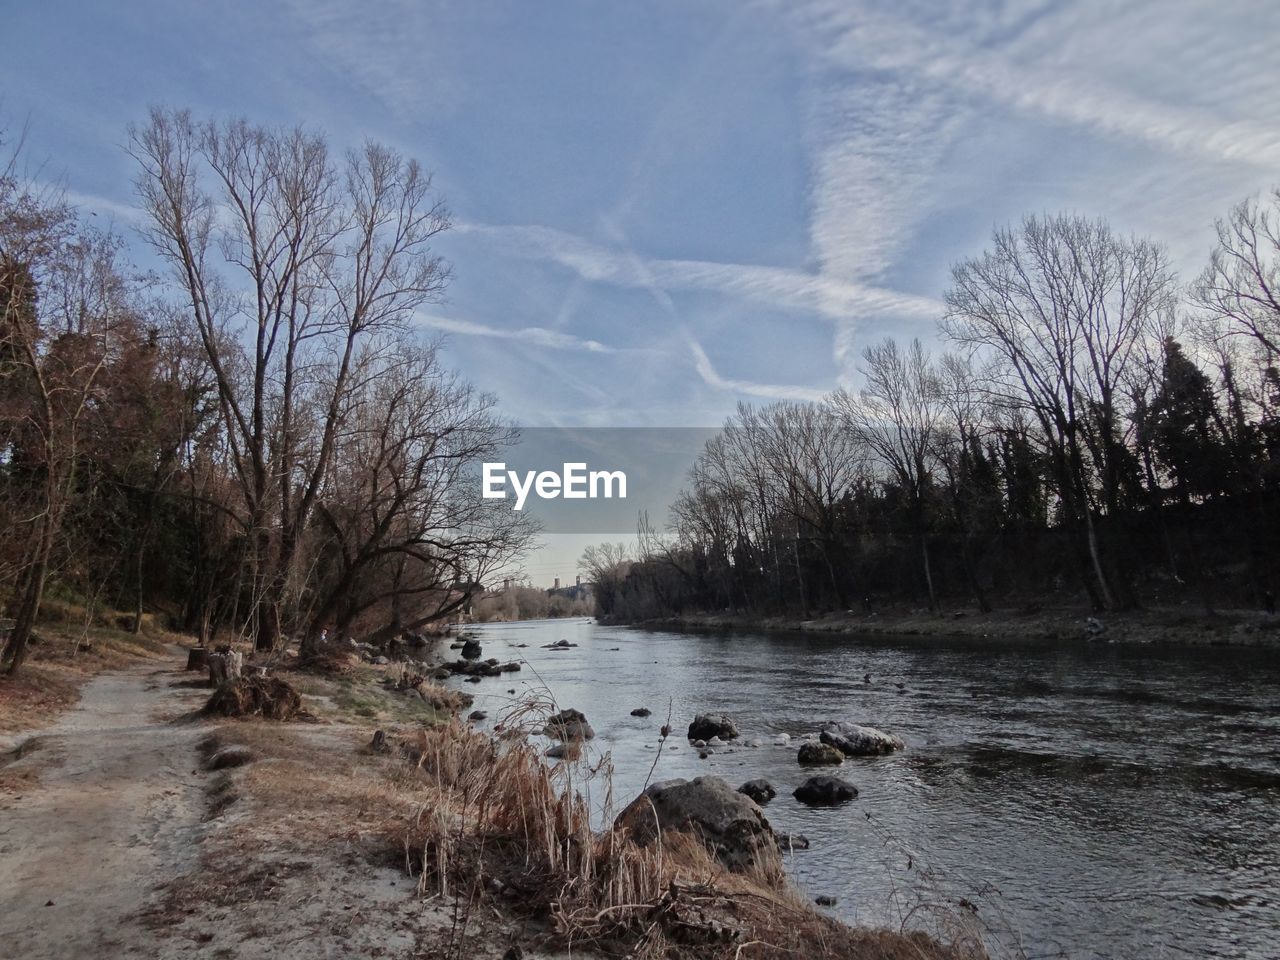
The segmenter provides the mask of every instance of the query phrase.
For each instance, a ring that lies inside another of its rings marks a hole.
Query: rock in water
[[[648,708],[640,707],[632,710],[630,715],[636,717],[648,717],[652,714]]]
[[[655,783],[623,810],[615,822],[615,828],[626,830],[639,845],[645,846],[653,842],[663,830],[691,833],[699,838],[720,863],[732,871],[760,870],[771,882],[781,886],[783,879],[781,855],[772,831],[760,808],[748,797],[734,790],[721,777],[703,776],[690,781],[681,779]]]
[[[784,832],[776,834],[778,844],[783,853],[789,853],[798,850],[806,850],[810,848],[810,841],[804,834]]]
[[[699,714],[688,727],[688,740],[710,740],[714,737],[718,737],[725,741],[738,737],[739,733],[734,723],[729,717],[722,715],[711,715]]]
[[[839,749],[826,743],[806,742],[801,745],[798,754],[798,762],[802,765],[835,765],[843,762],[844,756]]]
[[[463,659],[470,660],[475,660],[479,659],[482,653],[482,648],[480,642],[474,639],[467,639],[463,644],[461,648],[461,655]]]
[[[594,731],[588,722],[584,714],[574,709],[565,709],[549,718],[543,730],[543,735],[561,740],[589,740],[594,738]]]
[[[820,734],[821,743],[837,748],[845,756],[870,756],[887,754],[904,748],[904,743],[899,737],[886,733],[875,728],[842,722],[831,722],[824,725]]]
[[[759,805],[765,804],[777,795],[777,791],[767,779],[755,779],[746,782],[739,787],[738,791],[751,799]]]
[[[829,805],[836,805],[856,798],[858,794],[856,787],[842,779],[830,776],[816,776],[808,778],[792,795],[801,802],[812,806]]]

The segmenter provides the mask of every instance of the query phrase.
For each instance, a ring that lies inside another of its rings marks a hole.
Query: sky
[[[722,422],[738,402],[816,399],[838,386],[856,386],[862,347],[886,336],[919,337],[938,350],[936,325],[952,262],[981,252],[994,229],[1029,213],[1065,211],[1108,218],[1116,229],[1161,239],[1188,282],[1208,259],[1214,220],[1236,202],[1280,182],[1280,4],[1263,0],[1123,2],[879,2],[679,0],[668,2],[513,2],[404,0],[177,3],[179,2],[4,2],[5,56],[0,61],[0,116],[10,128],[27,124],[28,152],[64,181],[72,199],[131,236],[138,220],[125,132],[156,104],[324,130],[339,147],[377,139],[421,160],[448,201],[455,225],[437,244],[455,271],[446,301],[420,314],[424,336],[443,336],[445,357],[519,422],[540,427],[708,427]],[[528,562],[535,583],[570,578],[584,540],[558,538]]]

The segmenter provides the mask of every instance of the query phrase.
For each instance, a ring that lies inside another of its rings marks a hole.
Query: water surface
[[[716,774],[735,784],[766,776],[780,793],[765,809],[775,829],[804,833],[813,847],[788,857],[792,876],[805,892],[835,896],[843,919],[897,926],[914,904],[937,893],[971,902],[994,926],[1017,929],[1028,957],[1280,957],[1280,657],[1254,650],[997,644],[742,633],[690,634],[646,631],[577,620],[477,626],[487,657],[526,659],[525,670],[464,687],[496,719],[510,695],[545,683],[561,705],[584,711],[597,732],[593,752],[611,752],[619,807],[641,790],[657,757],[653,779]],[[834,771],[858,786],[860,798],[838,809],[809,809],[790,796],[810,772],[797,766],[795,748],[773,745],[776,734],[802,735],[830,718],[871,724],[904,737],[908,750],[890,757],[850,760]],[[696,711],[732,715],[744,737],[766,742],[701,759],[682,736]],[[654,750],[669,708],[675,734],[661,754]],[[579,645],[565,652],[542,649],[563,638]],[[654,711],[648,720],[628,715],[642,705]]]

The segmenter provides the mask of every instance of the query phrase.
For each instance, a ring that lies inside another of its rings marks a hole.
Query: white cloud
[[[605,354],[619,352],[593,339],[580,338],[566,333],[535,326],[509,329],[490,326],[469,321],[419,313],[415,319],[420,325],[445,332],[462,335],[514,340],[554,350],[574,350]]]
[[[836,319],[869,314],[902,316],[916,319],[939,316],[943,306],[936,300],[788,268],[717,262],[643,258],[633,253],[603,247],[564,232],[541,226],[458,224],[454,227],[461,232],[484,237],[508,255],[553,262],[573,271],[587,281],[655,291],[710,291],[779,309],[803,310]]]
[[[381,100],[392,111],[405,119],[447,115],[458,109],[462,92],[457,75],[437,67],[451,55],[449,32],[462,12],[439,0],[390,0],[382,3],[353,5],[335,0],[290,0],[291,11],[318,55],[339,65],[344,76]]]
[[[909,78],[883,76],[850,78],[847,74],[827,71],[817,80],[816,99],[808,120],[811,153],[810,238],[823,277],[846,284],[879,276],[896,261],[920,220],[932,208],[931,183],[964,113],[954,101]]]
[[[1280,121],[1273,108],[1275,83],[1280,77],[1263,37],[1273,37],[1280,26],[1279,6],[1262,4],[1227,4],[1231,9],[1209,14],[1201,4],[1068,5],[1030,18],[1024,29],[993,29],[976,13],[982,6],[965,5],[974,27],[942,30],[830,0],[816,0],[802,7],[798,22],[809,35],[816,51],[834,65],[852,70],[900,73],[945,89],[952,88],[1027,112],[1192,155],[1272,167],[1280,163]],[[1138,90],[1132,76],[1134,65],[1157,69],[1161,52],[1178,57],[1181,72],[1202,85],[1173,100],[1160,99],[1159,90]],[[1215,43],[1204,37],[1206,16],[1235,38],[1230,44]],[[917,139],[923,142],[928,132],[921,129]],[[1241,73],[1242,58],[1251,68]]]
[[[717,371],[705,351],[696,340],[689,338],[688,345],[695,368],[699,375],[706,384],[718,389],[771,400],[786,400],[816,402],[825,397],[825,391],[800,386],[788,385],[765,384],[722,377]]]

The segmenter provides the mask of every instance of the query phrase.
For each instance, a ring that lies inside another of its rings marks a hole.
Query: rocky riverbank
[[[1076,607],[1038,607],[984,613],[950,608],[939,613],[890,607],[867,615],[848,611],[812,618],[776,617],[761,618],[734,614],[692,614],[633,622],[627,625],[648,629],[696,631],[731,631],[736,630],[821,633],[857,636],[932,639],[964,639],[1043,643],[1075,643],[1079,642],[1216,646],[1280,647],[1280,616],[1249,610],[1230,610],[1208,614],[1190,607],[1163,607],[1098,615]]]

